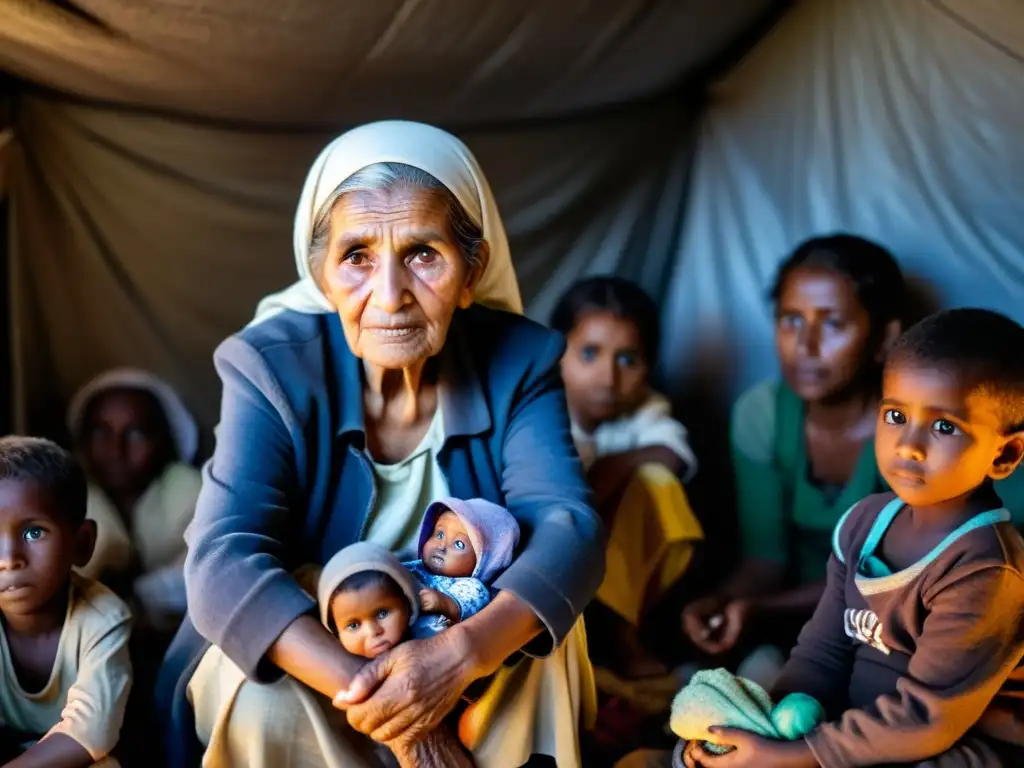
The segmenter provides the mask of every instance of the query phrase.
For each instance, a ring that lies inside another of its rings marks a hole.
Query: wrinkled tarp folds
[[[996,309],[1024,321],[1024,99],[1024,6],[1017,0],[900,0],[889,2],[809,0],[793,8],[713,91],[711,105],[702,116],[697,154],[665,323],[676,331],[666,349],[668,372],[683,381],[699,376],[715,383],[714,397],[722,400],[775,370],[771,312],[766,295],[779,262],[801,239],[842,229],[872,238],[891,249],[936,305],[972,304]]]
[[[14,117],[18,148],[12,160],[12,280],[17,429],[53,433],[69,393],[102,368],[127,364],[150,368],[174,383],[207,429],[216,422],[219,390],[209,359],[215,344],[248,321],[259,297],[291,281],[290,227],[301,179],[320,146],[342,129],[374,118],[402,117],[432,121],[457,131],[479,156],[505,215],[521,284],[535,316],[543,317],[567,282],[586,272],[615,271],[640,279],[654,294],[663,294],[674,255],[693,143],[694,101],[674,94],[776,7],[775,0],[604,0],[586,3],[509,0],[482,4],[468,0],[221,0],[215,4],[198,0],[0,0],[0,67],[72,100],[29,90],[18,102]]]

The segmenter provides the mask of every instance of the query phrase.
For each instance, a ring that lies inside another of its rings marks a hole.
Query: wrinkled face
[[[783,375],[787,383],[802,400],[811,402],[825,400],[846,390],[879,351],[871,347],[871,328],[870,317],[855,295],[851,282],[844,276],[826,269],[801,267],[793,270],[785,280],[776,307],[776,345]]]
[[[602,422],[618,418],[638,407],[647,392],[649,368],[644,356],[638,328],[631,320],[620,318],[607,311],[593,311],[583,315],[568,335],[566,351],[560,364],[569,408],[575,420],[586,429],[592,429]]]
[[[167,422],[155,398],[147,392],[132,390],[109,390],[98,395],[90,402],[86,410],[81,437],[84,459],[93,477],[106,492],[114,494],[142,492],[157,477],[173,454],[173,446]]]
[[[422,554],[423,565],[433,573],[455,578],[472,576],[477,564],[477,556],[461,519],[453,512],[449,510],[442,513],[437,519],[432,536],[424,544]]]
[[[957,373],[904,361],[886,366],[875,441],[876,457],[883,477],[901,499],[912,506],[923,507],[966,497],[988,478],[1001,479],[1009,475],[1020,461],[1021,437],[1002,436],[997,401]]]
[[[2,480],[0,484],[0,611],[7,617],[36,615],[62,600],[60,592],[66,585],[72,566],[84,566],[92,555],[93,539],[85,534],[86,525],[78,529],[71,525],[57,507],[52,494],[34,484],[13,480]]]
[[[356,192],[343,195],[332,209],[329,243],[322,270],[321,288],[339,312],[348,345],[357,358],[387,369],[407,369],[441,352],[455,308],[466,308],[472,303],[474,290],[481,269],[470,268],[459,249],[450,226],[447,203],[442,195],[428,191],[400,188],[375,192]]]
[[[349,653],[361,657],[372,659],[399,644],[409,625],[410,611],[406,598],[385,584],[372,584],[357,590],[336,593],[331,600],[331,614],[342,645]]]

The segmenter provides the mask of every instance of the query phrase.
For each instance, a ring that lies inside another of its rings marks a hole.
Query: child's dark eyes
[[[902,425],[906,423],[906,417],[901,411],[894,409],[887,409],[883,415],[884,420],[886,424],[895,425]]]
[[[956,425],[949,421],[944,419],[939,419],[933,423],[933,429],[941,435],[950,436],[956,436],[962,434],[962,432]]]
[[[360,624],[358,621],[352,621],[346,625],[345,629],[348,631],[358,631]]]
[[[29,527],[23,532],[23,536],[26,541],[31,542],[40,540],[46,533],[44,529],[37,526]]]
[[[465,550],[465,544],[462,540],[458,540],[454,542],[453,546],[457,549],[461,550]]]
[[[375,617],[379,620],[383,620],[387,618],[390,613],[388,609],[379,609]]]
[[[586,346],[581,349],[580,354],[581,359],[587,362],[591,362],[597,358],[599,349],[597,347],[592,345],[590,346]]]
[[[443,540],[444,539],[444,535],[443,531],[437,531],[436,535],[435,533],[435,538],[439,540]]]

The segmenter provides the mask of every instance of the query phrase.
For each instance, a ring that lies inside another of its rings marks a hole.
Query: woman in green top
[[[756,625],[758,639],[788,652],[797,628],[811,615],[822,591],[833,526],[853,503],[884,488],[874,457],[873,442],[883,359],[899,333],[906,304],[905,282],[897,263],[885,249],[855,236],[839,235],[806,241],[781,265],[771,296],[775,306],[775,336],[783,380],[762,382],[743,394],[734,407],[730,430],[737,487],[743,560],[718,593],[687,605],[683,615],[685,632],[696,646],[712,656],[727,653]]]

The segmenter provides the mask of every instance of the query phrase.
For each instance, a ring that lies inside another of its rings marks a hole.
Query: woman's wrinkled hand
[[[427,639],[407,641],[364,665],[347,688],[334,698],[335,706],[347,712],[348,722],[354,729],[380,743],[398,742],[406,744],[415,743],[434,730],[453,709],[468,686],[480,676],[473,651],[464,634],[453,628]]]
[[[747,627],[752,610],[752,605],[749,601],[740,599],[729,600],[718,596],[710,596],[690,603],[683,611],[683,628],[690,640],[698,649],[710,655],[720,655],[728,652],[738,643]]]

